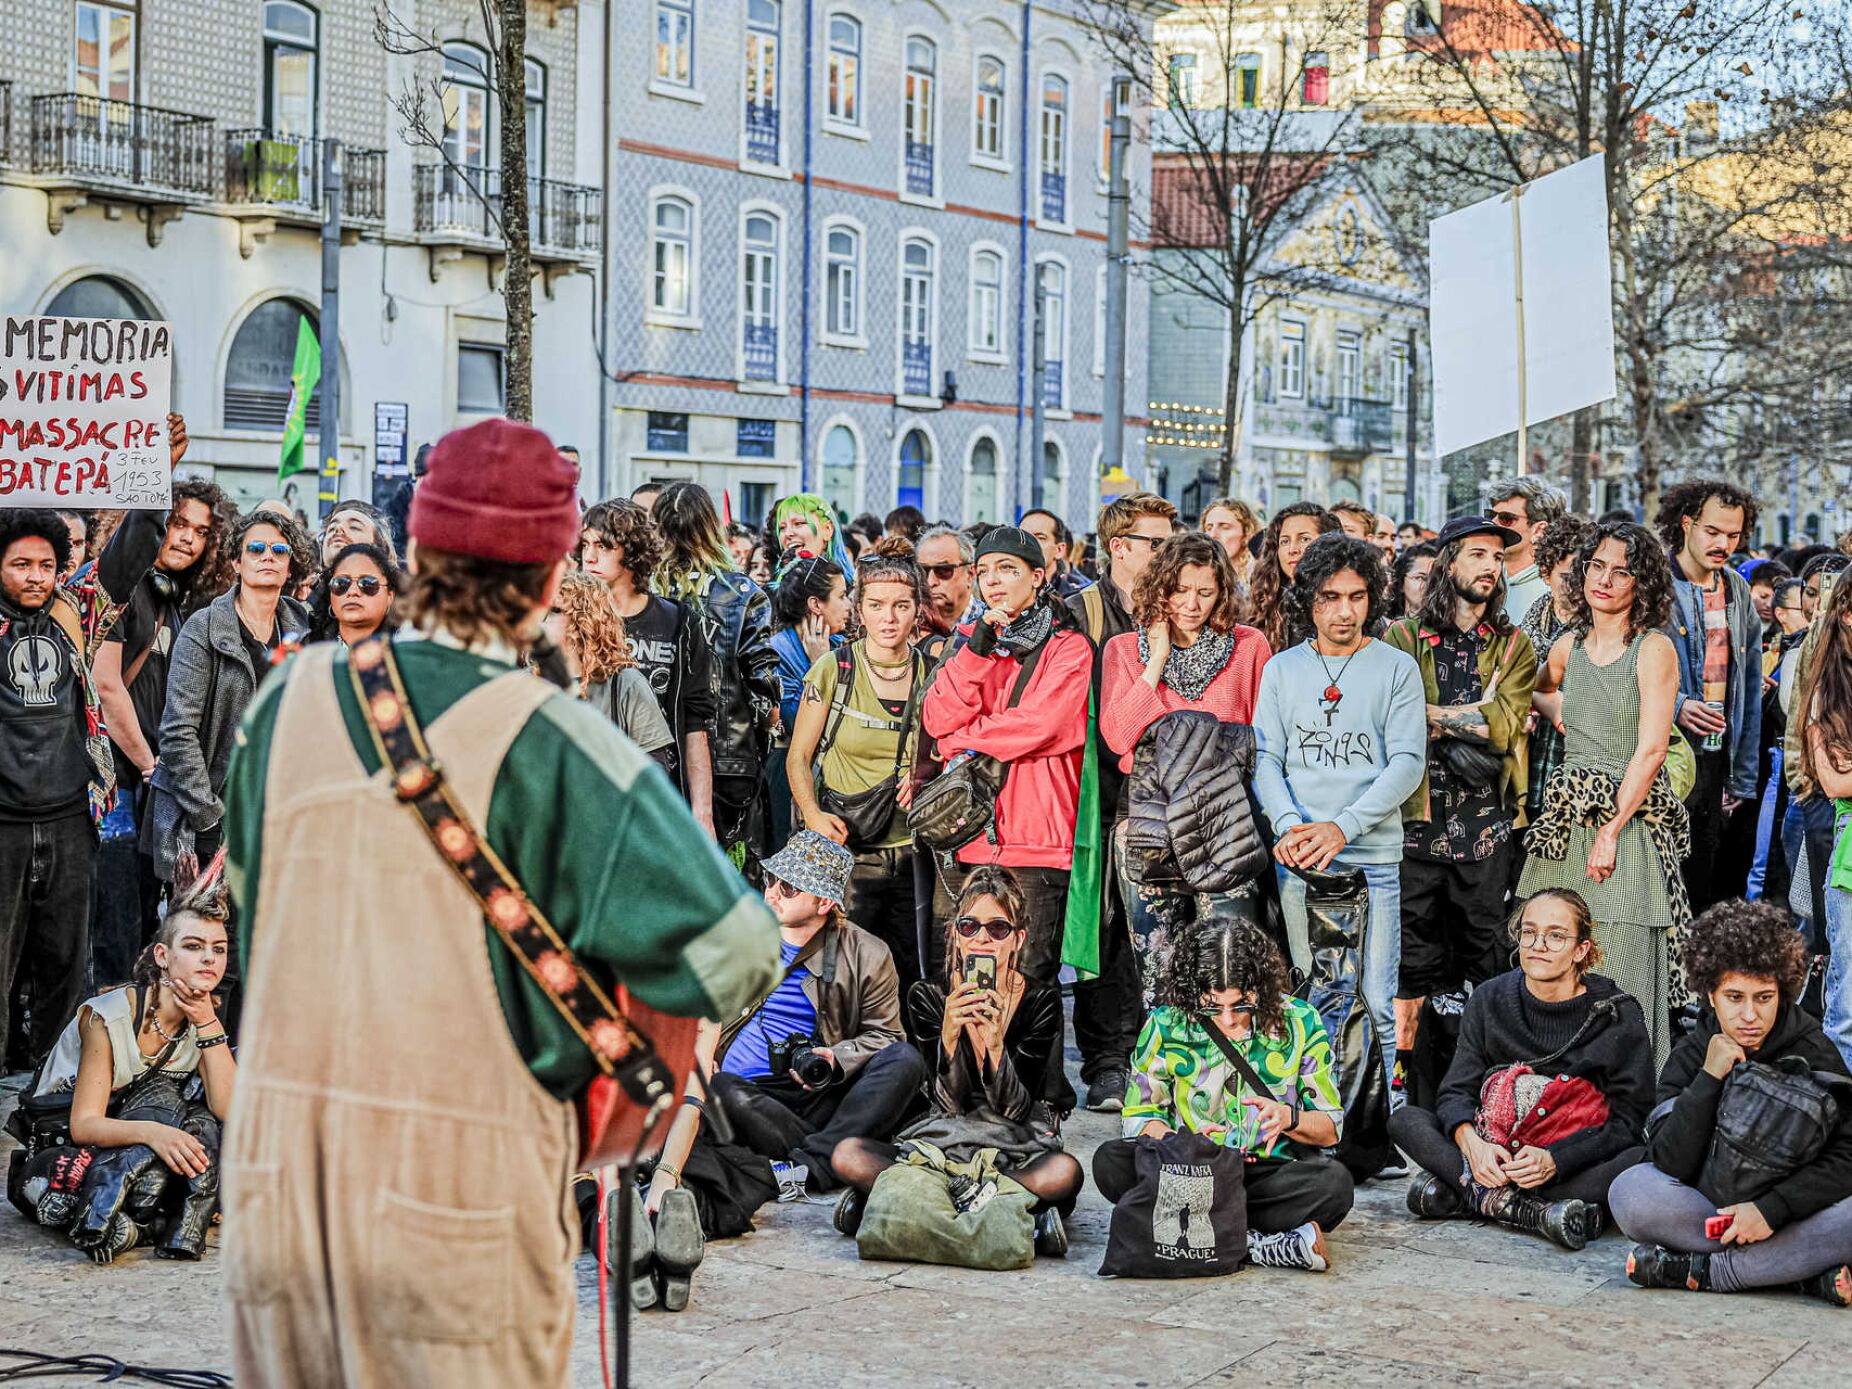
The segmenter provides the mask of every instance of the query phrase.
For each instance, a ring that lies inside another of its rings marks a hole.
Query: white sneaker
[[[1317,1273],[1328,1271],[1329,1264],[1322,1231],[1316,1222],[1308,1222],[1292,1230],[1274,1233],[1263,1233],[1251,1230],[1248,1234],[1248,1261],[1256,1265],[1265,1267],[1296,1268]]]
[[[779,1186],[778,1200],[783,1203],[806,1200],[809,1170],[807,1166],[785,1162],[773,1162],[770,1167]]]

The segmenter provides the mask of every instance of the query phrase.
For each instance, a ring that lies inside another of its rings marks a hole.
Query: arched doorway
[[[234,338],[226,365],[223,398],[225,428],[281,432],[288,413],[299,324],[306,321],[313,332],[317,326],[315,317],[293,301],[279,298],[266,301],[247,317]],[[306,420],[309,431],[319,431],[319,388],[308,401]]]

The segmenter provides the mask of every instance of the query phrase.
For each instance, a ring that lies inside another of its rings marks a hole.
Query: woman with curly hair
[[[1250,1262],[1324,1272],[1330,1265],[1323,1234],[1343,1221],[1355,1198],[1352,1178],[1341,1162],[1321,1160],[1308,1150],[1333,1147],[1341,1137],[1342,1103],[1335,1084],[1329,1040],[1316,1009],[1289,993],[1286,965],[1276,946],[1253,924],[1218,920],[1198,926],[1180,937],[1161,971],[1157,1006],[1139,1037],[1122,1117],[1124,1137],[1102,1144],[1093,1157],[1093,1177],[1103,1196],[1115,1204],[1135,1183],[1137,1143],[1188,1130],[1244,1154]],[[1268,1091],[1258,1094],[1226,1057],[1221,1042],[1241,1055]]]
[[[1688,989],[1707,1004],[1696,1026],[1682,1038],[1659,1076],[1655,1108],[1647,1123],[1647,1161],[1616,1177],[1608,1193],[1614,1219],[1635,1245],[1627,1258],[1627,1277],[1641,1287],[1724,1292],[1792,1288],[1840,1307],[1852,1305],[1852,1106],[1846,1099],[1848,1066],[1817,1021],[1797,1004],[1807,969],[1805,947],[1790,915],[1771,904],[1733,900],[1716,904],[1692,921],[1681,959]],[[1744,1181],[1738,1165],[1718,1162],[1720,1117],[1729,1107],[1734,1082],[1752,1067],[1762,1076],[1784,1072],[1795,1085],[1811,1073],[1814,1086],[1838,1092],[1838,1110],[1823,1145],[1811,1159]]]
[[[1584,518],[1571,515],[1550,523],[1534,546],[1537,572],[1550,591],[1539,596],[1517,622],[1542,661],[1574,618],[1573,568],[1577,555],[1595,526]],[[1544,691],[1533,688],[1532,707],[1537,717],[1528,745],[1527,818],[1533,822],[1541,813],[1544,789],[1563,757],[1563,738],[1556,728],[1561,719],[1562,699],[1560,690]]]
[[[650,687],[629,652],[624,623],[606,584],[582,572],[565,573],[547,623],[547,634],[565,656],[568,670],[578,680],[578,696],[600,710],[644,752],[666,768],[673,736]]]
[[[668,769],[702,827],[714,834],[713,772],[708,731],[718,710],[710,672],[711,650],[700,623],[688,604],[651,592],[651,582],[664,557],[665,543],[646,510],[634,501],[620,499],[596,503],[586,511],[576,558],[582,571],[607,583],[625,627],[630,653],[648,682],[673,735]]]
[[[1385,612],[1386,619],[1392,621],[1418,612],[1425,598],[1428,581],[1440,548],[1432,542],[1422,542],[1406,548],[1396,557],[1391,568]]]
[[[1102,657],[1099,733],[1129,774],[1138,744],[1152,726],[1170,714],[1187,710],[1207,712],[1223,723],[1252,724],[1263,667],[1271,654],[1267,639],[1256,629],[1238,623],[1238,584],[1224,546],[1202,533],[1182,532],[1163,542],[1133,586],[1133,630],[1108,639]],[[1116,855],[1132,935],[1150,1005],[1163,952],[1178,931],[1244,899],[1242,893],[1196,893],[1180,882],[1136,882],[1127,854]],[[1116,833],[1125,834],[1127,821],[1121,818]]]
[[[1793,707],[1800,712],[1804,731],[1798,739],[1800,776],[1824,797],[1831,798],[1834,834],[1825,872],[1810,871],[1810,882],[1820,884],[1818,897],[1829,954],[1825,983],[1825,1029],[1843,1056],[1852,1059],[1852,583],[1842,580],[1833,587],[1820,620],[1814,626],[1802,654]],[[1827,808],[1811,797],[1801,805],[1807,819]],[[1808,825],[1810,845],[1819,839]]]
[[[327,580],[316,585],[311,601],[312,641],[339,640],[350,647],[388,626],[392,604],[403,587],[403,575],[388,550],[371,542],[356,542],[339,549],[329,561]]]
[[[1311,636],[1310,628],[1302,628],[1289,614],[1284,596],[1306,549],[1318,536],[1342,529],[1336,516],[1314,502],[1296,502],[1281,508],[1267,525],[1249,586],[1248,619],[1264,634],[1272,651],[1279,651]]]
[[[1563,695],[1557,730],[1564,735],[1565,758],[1544,792],[1542,811],[1530,828],[1529,855],[1518,889],[1522,897],[1549,888],[1571,888],[1586,897],[1597,922],[1596,937],[1615,981],[1641,1004],[1659,1064],[1670,1054],[1671,987],[1668,936],[1691,917],[1679,866],[1689,849],[1689,819],[1665,769],[1679,679],[1676,651],[1661,630],[1671,613],[1671,580],[1663,549],[1651,533],[1631,522],[1595,526],[1578,551],[1568,584],[1572,597],[1571,627],[1553,644],[1537,678],[1537,689]]]

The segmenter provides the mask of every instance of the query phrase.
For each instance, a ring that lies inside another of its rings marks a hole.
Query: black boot
[[[1430,1174],[1424,1174],[1410,1185],[1407,1196],[1407,1204],[1410,1211],[1419,1218],[1431,1220],[1458,1218],[1471,1214],[1464,1195],[1458,1186]]]
[[[215,1158],[204,1173],[190,1180],[187,1195],[162,1234],[156,1249],[158,1257],[197,1262],[203,1255],[212,1219],[218,1205],[219,1189],[219,1165]]]
[[[1852,1306],[1852,1267],[1840,1264],[1801,1281],[1797,1286],[1800,1292],[1837,1307]]]
[[[846,1236],[854,1237],[860,1229],[868,1194],[855,1186],[846,1188],[835,1209],[833,1216],[833,1223],[838,1232]]]
[[[1543,1235],[1565,1250],[1580,1251],[1600,1232],[1601,1220],[1598,1206],[1573,1199],[1546,1203],[1515,1188],[1505,1187],[1488,1193],[1481,1203],[1480,1213],[1487,1218],[1514,1228]]]
[[[1625,1272],[1630,1282],[1644,1288],[1710,1291],[1710,1255],[1705,1253],[1685,1253],[1654,1245],[1635,1245],[1628,1256]]]

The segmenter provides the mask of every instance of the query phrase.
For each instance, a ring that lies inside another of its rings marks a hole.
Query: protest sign
[[[1614,397],[1616,380],[1607,202],[1602,156],[1596,155],[1430,223],[1430,318],[1434,379],[1434,422],[1437,451],[1444,455],[1517,430],[1521,442],[1529,426]]]
[[[171,405],[172,327],[167,322],[8,315],[0,328],[0,507],[115,508],[166,509],[171,503],[171,464],[167,417]]]

